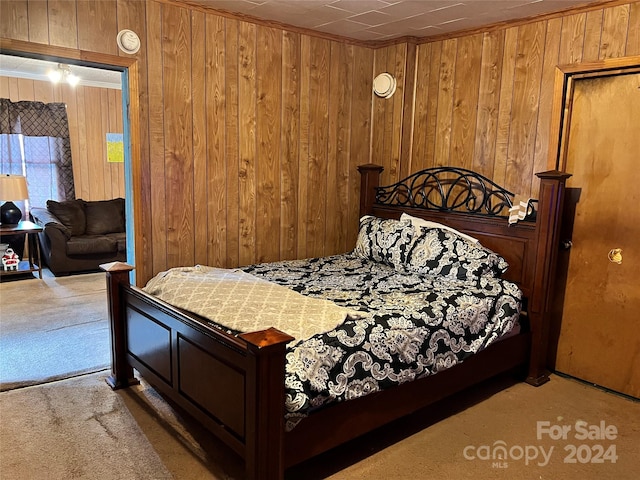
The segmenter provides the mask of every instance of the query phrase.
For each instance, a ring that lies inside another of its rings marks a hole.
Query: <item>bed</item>
[[[464,352],[448,369],[437,367],[428,375],[417,375],[410,381],[399,381],[392,387],[327,402],[300,415],[285,415],[285,402],[292,397],[289,382],[285,383],[289,345],[301,343],[285,331],[271,327],[243,333],[214,324],[204,316],[189,312],[129,284],[129,273],[133,267],[122,263],[106,264],[112,351],[112,371],[107,381],[115,390],[137,383],[134,369],[158,391],[187,411],[245,460],[247,479],[281,479],[288,468],[482,381],[508,371],[524,371],[527,383],[538,386],[549,380],[546,365],[549,305],[552,291],[565,181],[570,175],[556,171],[540,173],[540,191],[531,215],[514,224],[509,224],[507,215],[515,196],[481,175],[464,169],[438,167],[417,172],[397,184],[380,187],[382,167],[368,164],[358,167],[361,174],[360,215],[366,218],[399,220],[404,213],[418,219],[441,223],[475,238],[510,265],[502,277],[520,287],[518,330],[503,326],[504,331],[488,340],[475,339],[475,344],[485,343],[477,353]],[[349,255],[326,259],[314,259],[315,264],[297,263],[298,270],[313,269],[319,264],[330,273],[346,267],[357,270],[360,260]],[[280,277],[263,266],[248,266],[243,271],[275,281]],[[302,282],[296,288],[310,290]]]

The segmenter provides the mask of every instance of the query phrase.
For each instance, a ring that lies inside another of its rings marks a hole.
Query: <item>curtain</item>
[[[45,206],[48,199],[63,201],[75,198],[69,130],[65,103],[45,103],[28,101],[12,102],[8,99],[0,99],[0,173],[22,175],[26,177],[30,196],[29,203],[35,206]]]

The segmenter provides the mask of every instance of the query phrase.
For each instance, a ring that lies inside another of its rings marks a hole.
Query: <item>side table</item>
[[[17,270],[9,270],[5,271],[0,262],[0,276],[20,274],[34,272],[38,272],[39,278],[42,279],[42,268],[41,263],[40,248],[37,234],[44,229],[31,221],[21,221],[16,225],[10,225],[4,224],[0,225],[0,240],[5,236],[24,235],[26,248],[28,252],[28,259],[21,260]]]

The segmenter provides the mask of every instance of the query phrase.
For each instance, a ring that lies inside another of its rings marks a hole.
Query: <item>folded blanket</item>
[[[259,278],[239,270],[222,269],[198,265],[194,267],[179,267],[160,273],[150,280],[143,290],[174,306],[200,315],[224,327],[243,333],[262,330],[273,327],[294,337],[297,342],[307,339],[316,334],[324,333],[334,329],[348,318],[361,318],[367,314],[339,306],[328,300],[308,297],[287,288]]]

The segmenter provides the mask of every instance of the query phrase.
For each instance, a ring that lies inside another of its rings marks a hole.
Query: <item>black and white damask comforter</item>
[[[349,318],[334,330],[313,336],[289,347],[286,368],[286,429],[290,430],[312,411],[330,403],[355,398],[440,371],[459,363],[512,331],[518,320],[522,293],[515,284],[492,276],[480,276],[462,280],[444,276],[419,274],[401,270],[352,254],[256,265],[241,268],[246,272],[287,287],[308,296],[330,300],[341,306],[368,313],[364,318]]]

